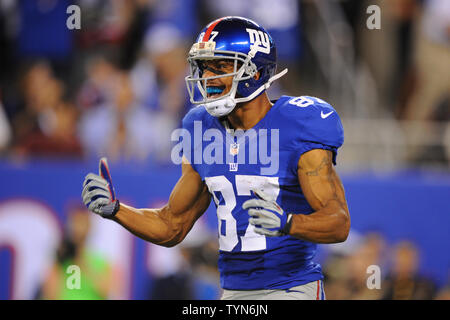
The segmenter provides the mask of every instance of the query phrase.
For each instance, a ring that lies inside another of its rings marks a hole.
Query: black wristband
[[[119,200],[115,200],[115,201],[107,205],[102,207],[102,212],[101,216],[104,218],[112,219],[120,209],[120,204]]]
[[[284,227],[281,231],[281,232],[283,235],[287,235],[289,234],[292,223],[292,216],[293,216],[292,214],[288,214],[286,223]]]
[[[118,199],[116,199],[116,201],[114,209],[112,213],[111,217],[114,217],[119,210],[120,208],[120,203]]]

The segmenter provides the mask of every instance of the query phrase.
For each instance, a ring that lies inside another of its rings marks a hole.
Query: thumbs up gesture
[[[116,198],[115,192],[113,185],[106,158],[101,158],[99,162],[99,174],[89,173],[85,178],[83,185],[82,198],[84,203],[89,210],[105,218],[112,218],[116,214],[120,207],[120,203]]]

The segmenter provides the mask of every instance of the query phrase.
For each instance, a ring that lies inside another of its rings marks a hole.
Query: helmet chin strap
[[[280,78],[285,75],[288,71],[287,67],[286,69],[285,69],[279,73],[273,76],[263,85],[256,90],[252,94],[247,97],[240,98],[236,98],[234,99],[236,103],[240,103],[249,101],[253,99],[257,96],[263,91],[269,88],[274,81]]]
[[[236,104],[250,101],[260,94],[263,91],[269,88],[274,81],[280,78],[288,72],[287,68],[279,73],[271,77],[265,84],[260,87],[247,97],[239,98],[235,98],[237,87],[235,85],[232,89],[233,92],[228,96],[227,96],[222,99],[207,103],[203,104],[208,113],[215,117],[220,117],[228,115],[236,106]]]

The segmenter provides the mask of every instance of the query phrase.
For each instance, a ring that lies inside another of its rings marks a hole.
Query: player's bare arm
[[[350,217],[345,195],[344,189],[339,177],[335,171],[332,162],[332,152],[324,149],[315,149],[303,154],[298,161],[298,178],[303,192],[308,202],[315,212],[309,215],[298,214],[292,216],[292,222],[289,234],[298,238],[317,243],[335,243],[345,241],[348,235],[350,227]]]
[[[106,158],[101,158],[99,165],[99,174],[90,173],[85,178],[82,195],[83,201],[91,211],[104,217],[115,221],[140,238],[156,244],[168,247],[174,246],[182,241],[190,230],[195,222],[204,212],[208,208],[210,201],[210,195],[206,186],[198,174],[183,157],[182,174],[174,188],[166,205],[158,209],[138,209],[119,202],[116,198],[114,189]]]
[[[210,201],[210,195],[206,186],[196,171],[187,163],[182,164],[182,175],[172,191],[168,202],[164,207],[157,209],[138,209],[122,204],[120,209],[113,219],[135,235],[147,241],[160,245],[168,247],[174,246],[182,241],[191,229],[195,222],[204,212],[208,208]]]
[[[210,195],[206,186],[196,171],[187,163],[183,163],[182,168],[182,175],[173,189],[167,204],[161,208],[157,209],[138,209],[122,204],[120,209],[113,219],[137,236],[147,241],[160,245],[168,247],[174,246],[182,241],[191,229],[195,222],[204,212],[208,208],[210,201]]]

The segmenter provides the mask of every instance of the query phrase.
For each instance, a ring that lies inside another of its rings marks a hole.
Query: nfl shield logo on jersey
[[[234,143],[230,145],[230,154],[234,156],[236,156],[239,152],[239,145],[238,143]]]

